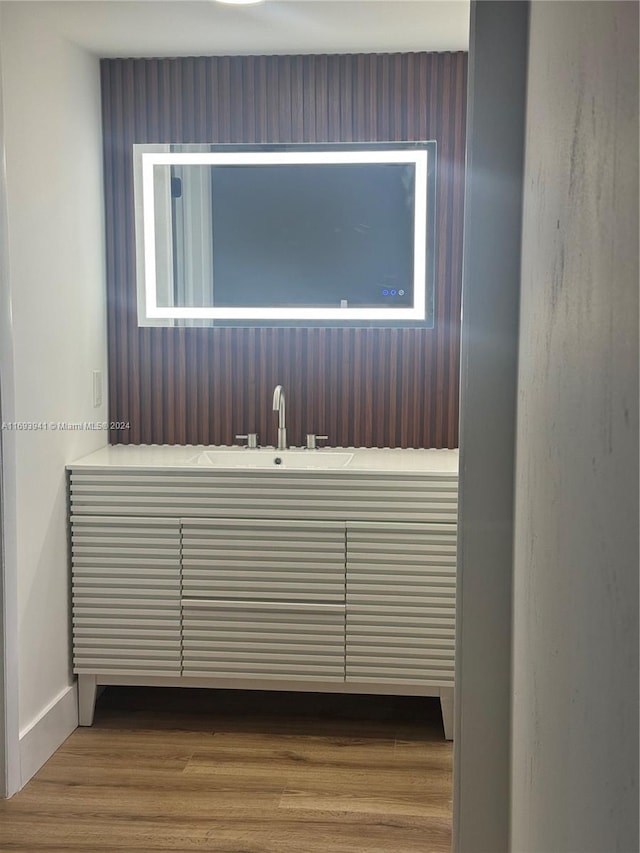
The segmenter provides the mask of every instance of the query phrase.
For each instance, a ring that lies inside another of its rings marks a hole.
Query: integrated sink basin
[[[203,451],[188,461],[199,466],[218,468],[295,469],[338,469],[346,467],[352,461],[354,453],[349,452],[338,452],[323,450],[309,450],[305,449],[293,450],[278,450],[271,448],[250,449],[243,448],[236,450],[221,450]]]
[[[333,473],[349,478],[371,473],[408,476],[458,475],[458,450],[426,449],[333,448],[326,447],[315,449],[291,448],[279,450],[273,447],[247,448],[238,446],[190,445],[108,445],[69,465],[73,469],[175,471],[194,469],[214,475],[218,472],[245,472],[252,470],[277,477],[279,470]]]

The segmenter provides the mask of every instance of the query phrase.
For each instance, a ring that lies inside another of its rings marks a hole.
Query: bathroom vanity
[[[289,449],[179,446],[108,446],[68,466],[72,549],[73,659],[79,682],[80,725],[91,725],[98,685],[190,686],[439,696],[447,739],[452,737],[455,624],[456,546],[458,455],[456,450]]]

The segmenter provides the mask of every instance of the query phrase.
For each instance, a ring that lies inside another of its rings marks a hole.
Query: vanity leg
[[[78,675],[78,700],[79,722],[79,726],[91,726],[93,723],[97,689],[97,677],[94,675]]]
[[[440,699],[444,730],[446,740],[453,740],[454,716],[454,688],[443,688],[440,688]]]

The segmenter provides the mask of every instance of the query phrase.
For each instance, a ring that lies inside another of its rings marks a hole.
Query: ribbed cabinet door
[[[346,632],[346,681],[366,681],[437,686],[452,686],[454,677],[456,548],[456,524],[420,524],[348,522],[347,527],[347,609]]]
[[[73,516],[71,520],[74,660],[74,672],[82,674],[179,675],[181,671],[180,550],[180,520],[128,517]]]
[[[183,575],[183,675],[231,678],[344,680],[345,584],[345,522],[272,521],[237,519],[183,519],[182,538]]]
[[[183,599],[183,672],[184,676],[231,678],[254,678],[258,679],[344,681],[345,604],[300,603],[276,601],[243,601],[200,599]]]
[[[183,595],[189,598],[195,597],[335,603],[345,604],[345,523],[341,522],[226,519],[184,519],[182,529]]]

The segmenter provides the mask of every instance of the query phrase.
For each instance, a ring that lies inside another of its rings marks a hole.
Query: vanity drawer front
[[[448,615],[435,608],[417,607],[369,607],[357,605],[347,607],[346,634],[346,681],[359,681],[435,685],[453,685],[454,674],[455,631],[453,614]]]
[[[345,603],[345,523],[324,522],[217,519],[212,520],[186,519],[182,525],[183,595],[189,597]]]
[[[74,516],[71,520],[72,546],[73,642],[74,671],[80,674],[179,675],[181,670],[180,573],[180,520],[144,518]]]
[[[347,609],[346,632],[346,680],[433,685],[452,685],[454,676],[455,620],[456,524],[391,524],[347,523]]]
[[[311,604],[283,602],[211,600],[185,598],[183,602],[183,675],[188,676],[293,680],[344,681],[344,640],[345,606],[336,604]]]

